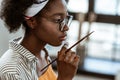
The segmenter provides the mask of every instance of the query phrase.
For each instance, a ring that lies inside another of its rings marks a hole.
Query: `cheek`
[[[49,24],[43,24],[45,25],[41,25],[36,28],[35,32],[37,37],[41,40],[47,43],[52,44],[56,42],[58,42],[59,38],[59,32],[57,28],[55,28],[57,27]]]

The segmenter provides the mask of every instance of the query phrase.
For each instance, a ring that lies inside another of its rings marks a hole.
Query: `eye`
[[[54,22],[56,23],[60,23],[64,20],[62,19],[54,19]]]

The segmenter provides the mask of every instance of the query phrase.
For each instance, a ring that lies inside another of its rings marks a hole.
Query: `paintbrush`
[[[92,31],[92,32],[88,34],[78,41],[73,45],[64,52],[66,53],[70,50],[75,46],[86,38],[90,36],[94,31]],[[40,70],[42,71],[48,67],[50,65],[58,59],[56,58],[52,61],[42,69]]]

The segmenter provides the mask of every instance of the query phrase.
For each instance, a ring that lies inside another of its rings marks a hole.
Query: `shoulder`
[[[10,54],[8,54],[13,52],[10,50],[9,50],[5,53],[4,54],[0,59],[0,80],[18,80],[17,77],[18,76],[17,72],[15,68],[16,63],[14,59],[12,59]]]
[[[10,49],[6,51],[0,59],[0,73],[4,73],[2,74],[7,73],[8,73],[8,72],[12,74],[18,73],[18,71],[23,67],[19,67],[23,64],[23,59],[21,55],[13,50],[14,49]],[[22,64],[21,65],[21,63],[22,63]]]
[[[12,71],[12,72],[16,71],[13,69],[15,69],[16,61],[14,57],[14,53],[13,55],[14,51],[11,49],[8,50],[4,53],[0,59],[0,73],[4,73]]]
[[[21,77],[22,74],[23,76],[25,75],[20,73],[25,72],[26,68],[25,70],[25,66],[28,64],[25,65],[25,62],[23,61],[23,57],[18,53],[13,50],[14,49],[10,49],[6,51],[0,59],[0,80],[20,80],[17,78]]]

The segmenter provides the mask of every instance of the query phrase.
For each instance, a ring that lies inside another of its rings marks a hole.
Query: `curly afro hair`
[[[24,14],[27,8],[31,6],[35,0],[3,0],[1,6],[1,10],[0,14],[1,20],[2,18],[5,22],[7,26],[6,26],[8,29],[10,33],[17,31],[20,27],[23,22],[24,24]]]

